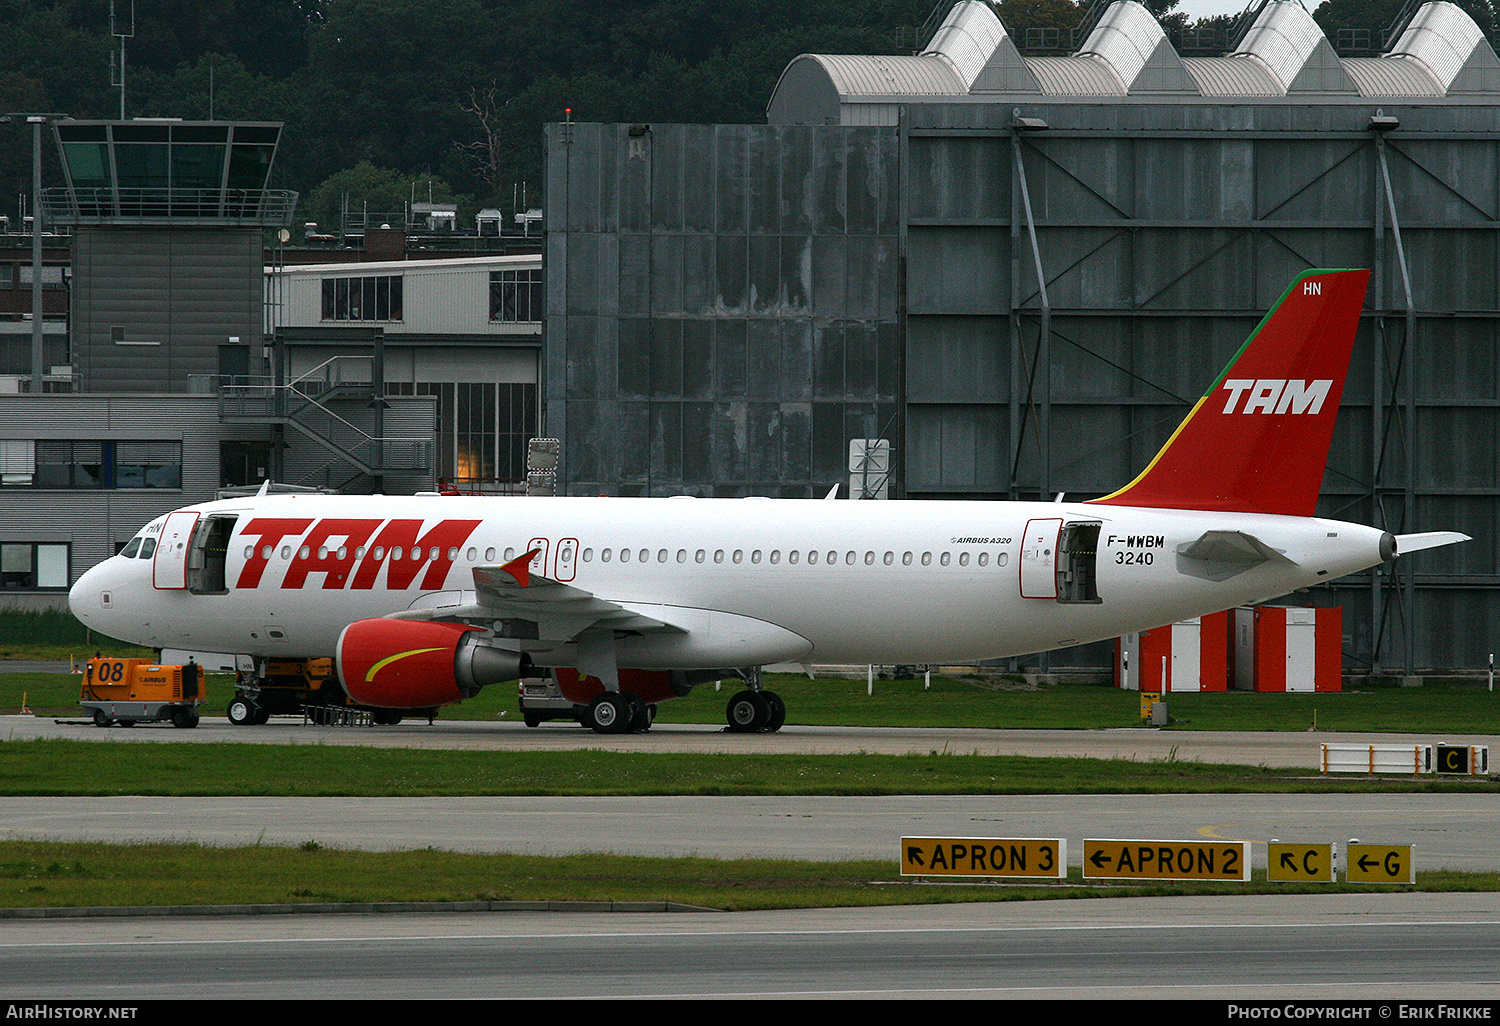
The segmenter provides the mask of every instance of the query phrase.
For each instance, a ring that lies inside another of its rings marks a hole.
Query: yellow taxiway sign
[[[1345,860],[1345,879],[1349,883],[1415,884],[1414,846],[1351,843],[1347,846]]]
[[[1062,879],[1066,877],[1066,842],[1060,839],[903,837],[901,843],[901,876],[1021,877]]]
[[[1271,842],[1268,846],[1267,879],[1271,882],[1311,882],[1332,883],[1336,880],[1333,844],[1303,844]]]
[[[1083,843],[1083,875],[1085,879],[1140,879],[1248,881],[1250,877],[1249,842],[1217,841],[1210,842],[1171,840],[1119,840],[1085,839]]]

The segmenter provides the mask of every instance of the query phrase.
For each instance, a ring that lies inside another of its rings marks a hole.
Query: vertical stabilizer
[[[1368,270],[1310,270],[1296,279],[1144,471],[1126,487],[1094,502],[1116,505],[1264,513],[1311,516],[1315,510],[1369,276]]]

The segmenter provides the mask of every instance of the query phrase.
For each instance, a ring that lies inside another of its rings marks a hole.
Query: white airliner
[[[256,656],[263,678],[288,661],[329,659],[351,703],[382,710],[414,710],[457,702],[489,684],[552,672],[567,698],[588,708],[587,722],[602,733],[646,728],[658,702],[683,694],[696,683],[738,675],[748,686],[729,700],[726,719],[733,730],[775,730],[786,716],[783,701],[759,686],[759,667],[773,663],[913,664],[975,661],[1091,642],[1277,596],[1363,570],[1404,553],[1467,540],[1448,531],[1396,537],[1377,529],[1313,517],[1368,278],[1367,270],[1317,270],[1299,276],[1141,476],[1120,491],[1090,502],[880,501],[660,498],[518,498],[261,494],[188,506],[151,522],[119,554],[86,572],[70,592],[72,610],[90,629],[147,646]]]

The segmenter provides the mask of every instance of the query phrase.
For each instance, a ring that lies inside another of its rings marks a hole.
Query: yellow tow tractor
[[[201,666],[193,662],[183,665],[161,665],[145,659],[94,658],[87,663],[78,704],[92,713],[95,726],[106,727],[117,722],[123,726],[132,726],[139,722],[171,721],[175,728],[192,728],[199,724],[199,705],[207,698]]]

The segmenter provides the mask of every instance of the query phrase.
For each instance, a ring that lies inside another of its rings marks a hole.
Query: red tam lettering
[[[248,523],[242,531],[243,538],[258,537],[261,543],[254,545],[242,569],[235,586],[239,589],[252,589],[258,587],[271,553],[281,540],[290,536],[299,536],[313,521],[309,518],[256,518]]]
[[[450,552],[463,546],[482,520],[444,520],[419,536],[423,520],[392,520],[387,523],[373,539],[365,557],[360,563],[350,587],[354,589],[373,589],[382,564],[386,565],[386,589],[403,590],[410,587],[424,563],[431,563],[421,582],[421,588],[437,589],[443,586],[453,562]],[[396,558],[392,550],[400,550],[403,558]]]
[[[324,573],[324,590],[342,588],[355,562],[355,551],[375,530],[382,521],[367,519],[343,519],[332,518],[321,520],[305,538],[296,556],[292,559],[282,584],[283,588],[294,589],[304,587],[309,573]]]

